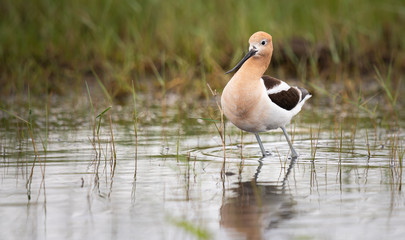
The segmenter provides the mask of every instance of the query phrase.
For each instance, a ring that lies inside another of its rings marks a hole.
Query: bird
[[[221,97],[221,105],[223,113],[235,126],[243,130],[254,134],[264,157],[270,155],[265,149],[260,138],[259,133],[281,128],[283,132],[291,150],[291,157],[297,159],[298,155],[293,146],[285,127],[297,113],[298,114],[305,103],[312,95],[304,88],[289,85],[285,82],[279,79],[264,74],[269,66],[273,52],[273,44],[271,35],[262,31],[258,31],[249,38],[249,51],[236,66],[224,74],[236,72],[229,81],[224,88]]]

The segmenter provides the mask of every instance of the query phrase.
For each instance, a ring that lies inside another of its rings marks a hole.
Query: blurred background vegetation
[[[324,1],[320,0],[256,0],[252,1],[180,0],[151,0],[147,1],[123,0],[118,1],[108,0],[1,0],[0,5],[0,78],[2,98],[27,93],[28,87],[32,95],[39,96],[50,93],[63,95],[73,91],[83,93],[86,81],[94,81],[99,78],[113,98],[120,99],[130,95],[133,80],[137,91],[159,94],[166,91],[203,97],[208,81],[213,88],[222,89],[229,78],[224,72],[234,66],[247,50],[249,36],[260,29],[273,35],[275,53],[268,73],[278,78],[299,80],[317,87],[326,83],[338,83],[349,94],[380,75],[381,79],[389,78],[389,91],[401,89],[402,75],[405,71],[405,0],[355,0]],[[387,84],[379,84],[378,88],[382,91]]]

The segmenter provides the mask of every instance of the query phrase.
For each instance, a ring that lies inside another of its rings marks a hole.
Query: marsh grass
[[[342,168],[342,158],[343,140],[343,131],[342,124],[340,124],[340,134],[338,150],[338,157],[339,155],[338,162],[338,169],[337,178],[339,182],[340,190],[342,192],[342,173],[343,169]]]
[[[368,131],[366,128],[366,143],[367,147],[368,159],[372,158],[371,157],[371,152],[369,138]]]
[[[91,113],[93,117],[94,115],[95,117],[95,111],[91,95],[90,90],[88,86],[87,81],[85,81],[86,88],[87,92],[90,105]],[[95,119],[92,117],[91,120],[91,124],[93,127],[92,126],[93,132],[93,140],[95,137]]]
[[[116,168],[117,162],[117,156],[114,135],[113,127],[113,123],[110,111],[112,107],[108,107],[95,117],[93,121],[94,121],[93,130],[96,133],[92,140],[88,137],[90,142],[93,147],[95,154],[95,159],[89,164],[94,166],[94,170],[93,189],[96,190],[99,196],[102,197],[104,196],[100,189],[100,176],[104,175],[106,183],[109,183],[107,197],[110,197],[112,190]],[[102,123],[102,119],[108,114],[107,120],[109,129],[108,128],[109,133],[102,133],[103,126],[107,125]],[[101,170],[101,163],[104,162],[104,166]]]
[[[397,149],[398,153],[399,173],[399,178],[398,182],[399,182],[398,190],[401,191],[402,191],[402,187],[403,171],[403,158],[405,153],[405,149],[403,145],[399,145]]]
[[[93,104],[93,102],[90,89],[86,80],[85,83],[88,96],[90,108],[91,110],[90,114],[91,126],[93,134],[92,140],[89,136],[89,140],[92,146],[95,153],[95,157],[91,164],[94,166],[94,178],[93,183],[94,189],[98,192],[99,196],[105,196],[101,193],[100,186],[100,174],[104,174],[106,179],[106,183],[109,182],[109,191],[106,197],[110,197],[112,190],[116,168],[117,162],[117,157],[116,146],[114,136],[114,125],[111,114],[112,106],[106,108],[98,114],[96,116],[96,110]],[[112,99],[104,86],[101,81],[98,81],[99,85],[102,90],[104,96],[107,100],[107,102],[112,103]],[[102,128],[108,124],[108,128],[109,134],[102,133]],[[102,158],[104,161],[104,166],[102,171],[100,171],[100,167],[102,162]],[[108,116],[105,124],[102,123],[103,118],[108,114]],[[95,71],[92,73],[96,75]]]
[[[32,111],[30,90],[28,89],[28,121],[27,127],[29,135],[31,139],[34,152],[34,158],[29,176],[27,180],[26,186],[28,193],[28,198],[30,201],[31,197],[31,188],[34,171],[36,164],[37,160],[38,161],[42,175],[42,183],[45,178],[45,164],[42,168],[41,158],[38,152],[34,135],[33,120]]]
[[[156,78],[160,86],[161,90],[161,94],[162,114],[165,119],[166,115],[166,93],[166,89],[165,70],[164,66],[165,62],[164,63],[165,57],[164,53],[163,56],[159,59],[161,60],[161,64],[163,67],[162,73],[159,72],[153,62],[151,62],[151,67]]]
[[[41,185],[40,190],[46,186],[44,182],[45,178],[46,160],[42,163],[38,149],[35,138],[34,127],[32,112],[32,108],[30,98],[30,92],[28,89],[28,119],[26,120],[15,113],[7,110],[0,106],[0,110],[21,121],[25,124],[28,135],[31,141],[34,153],[34,159],[32,160],[32,164],[29,173],[27,177],[26,185],[27,193],[28,200],[31,200],[31,189],[34,172],[36,166],[38,161],[42,177]],[[24,139],[25,135],[22,128],[19,135],[18,133],[20,145]],[[46,154],[46,146],[43,143],[44,150]],[[47,135],[45,138],[47,139]],[[47,132],[46,130],[46,136]]]
[[[394,114],[395,117],[397,121],[399,116],[398,111],[401,111],[400,110],[397,106],[397,102],[401,89],[402,80],[402,76],[398,78],[397,83],[394,83],[393,79],[392,78],[392,67],[391,63],[388,67],[387,74],[386,72],[386,77],[383,77],[379,69],[375,66],[374,67],[376,75],[376,79],[385,93],[384,95],[387,100],[385,101],[389,104],[386,104],[390,107],[389,111]]]
[[[109,93],[104,85],[100,79],[98,75],[94,70],[93,68],[92,71],[92,72],[96,79],[105,96],[108,100],[108,102],[112,102],[112,99]],[[86,85],[87,87],[87,82]]]
[[[311,161],[310,172],[311,170],[310,181],[310,189],[311,195],[313,190],[313,189],[317,191],[319,195],[318,185],[317,174],[316,170],[315,161]]]
[[[389,162],[392,184],[394,186],[399,190],[397,191],[402,191],[402,181],[403,163],[403,159],[405,152],[405,150],[403,144],[403,139],[400,138],[399,133],[395,133],[397,134],[391,134],[389,137]]]
[[[184,1],[145,1],[137,2],[126,0],[116,3],[109,0],[91,1],[67,1],[35,0],[28,3],[21,0],[4,0],[0,4],[3,13],[0,17],[0,73],[1,93],[5,96],[20,94],[30,85],[35,96],[49,92],[63,93],[68,89],[80,89],[84,80],[102,81],[112,98],[120,98],[131,93],[131,78],[141,79],[139,85],[142,92],[152,84],[159,94],[170,89],[186,95],[193,88],[193,95],[208,97],[204,83],[208,82],[216,89],[222,87],[226,79],[222,72],[237,61],[247,48],[247,39],[254,31],[263,30],[273,34],[275,50],[270,71],[279,78],[294,78],[302,80],[317,78],[333,82],[343,82],[337,75],[347,76],[353,73],[356,84],[365,75],[373,72],[373,65],[381,66],[388,63],[392,65],[392,78],[396,80],[401,73],[404,46],[403,17],[402,10],[405,4],[401,1],[330,1],[310,0],[305,2],[294,0],[286,2],[281,0],[270,1],[256,0],[252,2]],[[150,84],[151,76],[160,76],[153,79]]]
[[[238,169],[238,175],[240,179],[241,177],[241,176],[243,169],[245,165],[245,156],[243,154],[244,143],[243,140],[244,133],[241,129],[240,132],[240,161]]]
[[[138,163],[138,118],[137,101],[137,97],[134,85],[134,83],[132,80],[132,89],[133,107],[133,122],[135,141],[135,148],[134,165],[135,163],[134,170],[134,182],[136,182],[137,173]]]
[[[208,83],[207,86],[215,99],[216,105],[220,113],[220,121],[218,122],[214,120],[213,120],[212,115],[210,120],[212,120],[219,135],[222,143],[223,151],[223,163],[221,171],[221,178],[224,179],[225,175],[226,154],[226,148],[225,135],[226,137],[225,129],[224,114],[221,106],[218,100],[218,95],[216,91],[217,90],[212,90],[212,89]],[[218,125],[217,123],[219,123],[219,127]]]
[[[96,165],[99,166],[101,157],[101,154],[103,154],[105,159],[105,162],[107,162],[107,157],[106,152],[101,146],[102,141],[101,140],[101,122],[103,117],[105,113],[111,109],[111,105],[110,107],[107,107],[106,109],[96,116],[95,120],[96,122],[98,118],[98,122],[96,126],[96,140],[97,140],[96,144],[98,144],[98,165]],[[112,131],[112,124],[111,126],[111,133]],[[106,148],[107,148],[108,143],[107,141]],[[98,171],[98,167],[97,167],[97,171]]]
[[[316,153],[318,148],[318,145],[320,137],[319,137],[321,129],[321,125],[320,122],[317,130],[317,134],[312,132],[314,131],[313,130],[311,126],[310,129],[310,133],[311,151],[311,158],[312,162],[314,162],[316,157]]]
[[[111,116],[111,114],[109,114],[110,127],[111,141],[112,146],[111,153],[112,154],[111,159],[111,178],[113,178],[115,173],[116,164],[117,158],[115,144],[113,129],[113,124]]]

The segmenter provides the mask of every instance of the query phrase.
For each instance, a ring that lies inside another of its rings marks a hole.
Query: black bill
[[[225,73],[226,74],[233,72],[241,67],[245,61],[246,61],[251,57],[256,54],[257,50],[255,49],[251,49],[243,58],[234,68]]]

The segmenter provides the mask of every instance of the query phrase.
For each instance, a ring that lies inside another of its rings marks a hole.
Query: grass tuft
[[[304,3],[298,0],[285,1],[281,0],[270,1],[258,0],[251,2],[225,2],[196,0],[191,3],[185,0],[171,1],[140,1],[124,0],[119,3],[110,0],[70,1],[34,0],[29,2],[18,0],[5,0],[0,3],[2,11],[0,18],[0,92],[4,96],[23,94],[29,85],[34,95],[43,95],[51,92],[63,94],[68,89],[80,89],[84,79],[97,81],[110,98],[118,98],[131,94],[131,80],[135,77],[142,80],[140,89],[149,89],[150,84],[162,91],[173,90],[185,94],[191,89],[195,89],[194,95],[207,96],[204,82],[210,82],[213,88],[220,88],[226,79],[222,73],[236,62],[247,48],[247,39],[254,31],[263,30],[272,34],[275,48],[271,68],[272,74],[284,78],[293,77],[302,80],[317,78],[332,82],[337,80],[336,76],[353,74],[360,76],[356,81],[374,72],[374,66],[380,67],[390,63],[392,69],[390,78],[396,80],[404,72],[403,65],[405,42],[403,10],[405,6],[403,1],[379,1],[375,0],[341,1],[308,0]],[[398,94],[386,91],[393,104]]]

